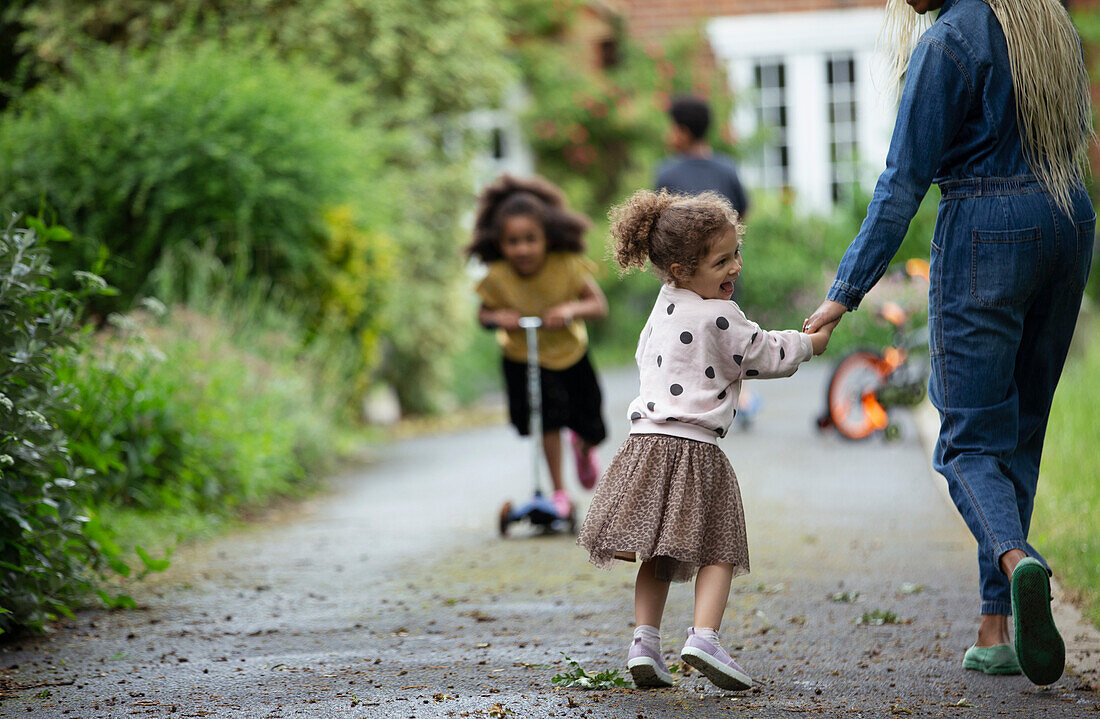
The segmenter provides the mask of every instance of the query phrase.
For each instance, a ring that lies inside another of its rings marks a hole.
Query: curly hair
[[[714,192],[705,192],[698,195],[673,194],[664,189],[658,192],[643,190],[635,193],[625,202],[611,209],[609,217],[613,224],[610,231],[615,243],[613,250],[615,260],[626,271],[645,268],[646,260],[664,283],[674,280],[670,267],[678,263],[689,275],[694,273],[699,261],[708,251],[713,240],[727,227],[732,225],[739,239],[744,235],[744,228],[737,213],[726,198]]]
[[[518,178],[506,173],[495,182],[484,189],[479,197],[472,241],[465,249],[467,256],[475,256],[485,263],[501,259],[501,233],[505,219],[519,215],[533,216],[542,226],[547,242],[547,251],[581,252],[585,250],[584,234],[592,224],[586,217],[567,208],[564,195],[554,184],[541,177]]]

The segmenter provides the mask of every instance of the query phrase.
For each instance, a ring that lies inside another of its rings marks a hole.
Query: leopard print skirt
[[[631,435],[619,449],[597,487],[576,543],[587,549],[595,566],[609,569],[617,559],[647,561],[656,557],[655,571],[660,580],[689,581],[701,566],[718,563],[732,563],[735,576],[749,572],[749,559],[744,515],[737,479],[726,456],[717,445],[667,435],[643,434]]]

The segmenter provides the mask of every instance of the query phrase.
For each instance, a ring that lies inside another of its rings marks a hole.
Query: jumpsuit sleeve
[[[881,278],[904,238],[910,222],[942,162],[943,157],[964,122],[973,98],[973,80],[957,50],[938,39],[925,37],[918,42],[910,61],[884,171],[879,178],[859,233],[845,252],[827,298],[845,305],[850,310],[856,309],[864,296]]]

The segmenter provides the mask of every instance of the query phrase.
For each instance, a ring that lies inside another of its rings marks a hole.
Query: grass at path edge
[[[1095,317],[1082,314],[1074,349],[1068,361],[1055,397],[1047,433],[1032,529],[1032,542],[1050,562],[1063,586],[1076,598],[1086,619],[1100,629],[1100,477],[1100,328]]]

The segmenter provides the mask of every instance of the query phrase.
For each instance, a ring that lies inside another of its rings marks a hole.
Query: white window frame
[[[828,121],[829,94],[826,58],[837,53],[852,55],[855,61],[855,91],[858,117],[856,145],[859,149],[859,176],[863,186],[871,186],[883,168],[897,107],[892,93],[876,85],[874,78],[884,76],[875,66],[874,46],[884,14],[880,7],[806,12],[783,12],[717,17],[707,24],[707,36],[718,60],[725,65],[735,97],[734,125],[742,138],[756,132],[755,101],[745,94],[754,86],[753,65],[761,59],[782,58],[786,68],[789,183],[801,208],[826,210],[832,207],[832,171],[829,154],[830,128]],[[752,167],[745,167],[748,184],[753,187]]]

